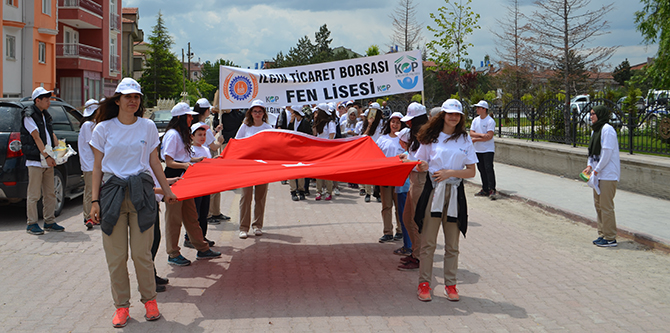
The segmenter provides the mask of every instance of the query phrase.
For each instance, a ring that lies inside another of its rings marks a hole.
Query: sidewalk
[[[522,168],[501,163],[495,163],[497,190],[504,195],[508,195],[513,198],[520,199],[580,222],[584,222],[595,226],[596,220],[596,214],[593,202],[593,191],[584,182]],[[614,201],[618,229],[620,234],[652,247],[661,246],[670,249],[670,201],[651,197],[627,191],[617,190]],[[471,182],[481,186],[481,180],[478,174]]]

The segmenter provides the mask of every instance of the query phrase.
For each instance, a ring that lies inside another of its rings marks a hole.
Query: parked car
[[[26,159],[21,150],[20,130],[22,125],[21,110],[25,107],[32,105],[33,101],[26,97],[20,100],[16,99],[0,99],[0,204],[19,203],[26,200],[28,181],[28,171],[25,165]],[[54,171],[54,179],[57,203],[55,211],[56,216],[61,213],[66,199],[71,199],[83,194],[84,182],[78,156],[71,156],[66,163],[57,166]],[[52,117],[54,134],[60,139],[65,139],[67,144],[71,145],[73,149],[78,150],[77,142],[82,114],[72,106],[57,98],[52,98],[51,106],[48,111]],[[41,207],[37,210],[41,215]]]
[[[159,132],[159,133],[163,133],[172,117],[171,112],[171,110],[159,110],[154,112],[153,112],[149,118],[150,119],[154,122]]]

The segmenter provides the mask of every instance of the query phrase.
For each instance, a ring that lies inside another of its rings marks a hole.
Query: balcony
[[[121,16],[116,13],[110,13],[110,28],[111,30],[122,31],[121,18]]]
[[[59,11],[58,16],[59,21],[76,28],[81,29],[102,29],[102,20],[103,10],[101,5],[91,0],[58,0]]]
[[[56,45],[56,53],[57,69],[69,69],[84,70],[100,72],[102,69],[102,61],[103,57],[102,50],[88,45],[77,43],[66,44],[64,43],[60,43]]]

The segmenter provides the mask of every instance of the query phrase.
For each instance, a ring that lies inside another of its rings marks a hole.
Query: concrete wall
[[[578,179],[578,175],[586,167],[587,159],[587,147],[573,147],[569,145],[541,142],[532,142],[524,140],[495,137],[496,147],[495,161],[551,174],[560,175],[570,178]],[[621,166],[621,175],[618,189],[630,191],[654,197],[670,200],[670,157],[664,157],[645,155],[631,155],[625,152],[620,152]]]

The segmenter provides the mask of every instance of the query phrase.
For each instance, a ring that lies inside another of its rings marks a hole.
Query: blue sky
[[[123,7],[138,7],[140,15],[140,28],[144,30],[146,42],[155,23],[159,9],[163,15],[167,27],[175,42],[173,50],[180,58],[182,48],[186,49],[189,41],[196,59],[203,61],[224,58],[244,67],[253,67],[255,63],[273,58],[279,51],[288,52],[289,48],[295,46],[298,39],[307,35],[313,40],[314,34],[322,24],[326,24],[331,32],[332,46],[344,46],[362,54],[371,44],[378,44],[383,51],[389,47],[392,30],[390,16],[397,5],[397,0],[342,0],[338,1],[288,0],[261,1],[257,0],[209,0],[187,1],[165,0],[123,0]],[[639,1],[631,0],[606,1],[602,0],[592,0],[589,8],[594,10],[613,1],[615,9],[605,17],[610,25],[610,34],[594,39],[589,46],[621,46],[609,62],[612,68],[628,57],[631,65],[646,61],[647,57],[654,57],[658,45],[648,46],[641,44],[642,37],[635,29],[633,13],[643,7]],[[480,14],[479,29],[467,39],[474,45],[469,51],[469,56],[477,66],[487,53],[495,60],[495,42],[490,31],[496,28],[496,19],[506,12],[507,1],[485,0],[474,0],[471,5],[474,11]],[[414,0],[417,6],[417,20],[425,26],[434,24],[428,14],[445,5],[444,0]],[[529,16],[535,8],[529,0],[520,0],[520,11]],[[423,30],[424,43],[432,37],[428,29]]]

